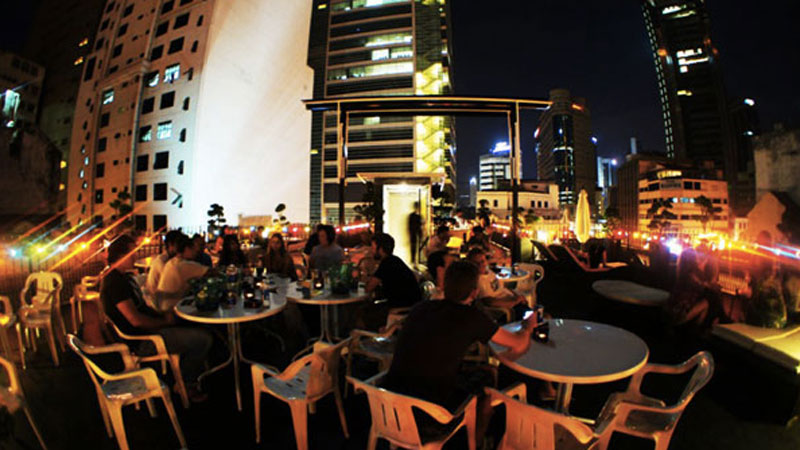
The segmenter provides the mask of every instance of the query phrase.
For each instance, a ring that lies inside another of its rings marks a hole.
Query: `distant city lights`
[[[755,105],[755,101],[753,99],[749,98],[745,98],[743,103],[749,106],[753,106]]]
[[[505,153],[506,153],[510,152],[511,148],[509,143],[504,141],[500,141],[502,142],[497,142],[491,151],[492,154]]]

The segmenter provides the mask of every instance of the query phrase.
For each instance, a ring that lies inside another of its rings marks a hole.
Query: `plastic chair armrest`
[[[136,367],[132,356],[129,347],[122,343],[113,344],[102,346],[87,346],[83,348],[83,351],[88,354],[94,355],[112,353],[117,353],[121,356],[126,372],[133,371]]]
[[[646,375],[652,373],[670,375],[677,375],[685,373],[690,370],[697,364],[690,360],[688,361],[676,366],[659,364],[648,364],[639,371],[633,375],[629,384],[628,391],[632,391],[638,393],[640,392],[641,384]]]
[[[527,403],[527,386],[523,383],[518,383],[510,387],[503,391],[504,394],[510,397],[518,400],[523,403]]]
[[[147,341],[151,342],[154,346],[158,355],[167,355],[169,354],[167,350],[165,342],[162,336],[158,335],[129,335],[124,333],[117,329],[115,331],[121,339],[129,341]]]
[[[161,383],[154,369],[148,367],[116,374],[109,374],[105,377],[106,381],[113,381],[122,380],[140,377],[144,380],[146,386],[150,391],[155,390],[161,390]]]
[[[303,368],[312,363],[313,360],[319,358],[319,356],[313,353],[311,353],[293,362],[288,366],[280,373],[274,376],[277,378],[283,380],[287,380],[292,378],[303,369]]]
[[[267,374],[268,376],[277,378],[280,376],[280,372],[274,367],[259,363],[254,363],[251,367],[251,372],[253,375],[255,377],[263,379],[264,374]]]

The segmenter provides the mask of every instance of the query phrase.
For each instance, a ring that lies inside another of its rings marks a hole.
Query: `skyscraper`
[[[286,203],[289,220],[306,220],[308,196],[296,184],[306,184],[309,115],[300,101],[311,96],[312,73],[306,65],[305,55],[310,2],[274,0],[129,0],[124,2],[107,0],[91,51],[79,64],[83,69],[71,137],[67,208],[70,223],[107,220],[117,212],[110,205],[122,191],[132,194],[134,226],[141,231],[182,226],[198,229],[206,223],[209,204],[220,203],[232,223],[238,215],[258,215],[273,210],[278,203]]]
[[[444,0],[313,0],[308,57],[308,64],[314,71],[314,98],[385,95],[441,95],[451,93],[448,27],[448,6]],[[345,198],[348,214],[352,212],[352,207],[362,202],[365,186],[357,177],[358,173],[390,172],[395,173],[440,173],[446,176],[444,189],[454,191],[455,175],[455,154],[452,118],[440,116],[352,116],[349,120],[347,185]],[[313,112],[312,116],[310,157],[310,218],[312,222],[326,220],[330,222],[338,220],[337,118],[335,113]]]
[[[611,158],[597,157],[598,186],[601,190],[601,202],[600,206],[602,211],[609,207],[610,200],[610,188],[617,185],[617,158]]]
[[[481,155],[479,159],[479,191],[498,189],[510,187],[511,178],[510,147],[507,142],[499,142],[491,149],[489,154]]]
[[[665,133],[666,153],[671,158],[698,160],[712,160],[720,168],[725,169],[729,179],[731,174],[732,152],[729,140],[726,101],[719,65],[717,49],[713,46],[710,34],[710,19],[704,0],[642,0],[644,19],[654,58]]]
[[[735,99],[729,102],[729,110],[734,159],[733,157],[733,173],[732,182],[730,186],[731,196],[731,210],[736,217],[744,217],[756,203],[756,188],[753,139],[761,132],[755,101],[749,98]]]
[[[554,89],[550,91],[551,107],[542,113],[535,135],[536,144],[538,179],[545,181],[554,181],[559,187],[559,204],[564,205],[573,205],[577,202],[579,191],[584,190],[592,198],[597,182],[597,163],[595,146],[591,139],[591,118],[589,110],[584,99],[572,96],[567,89]]]

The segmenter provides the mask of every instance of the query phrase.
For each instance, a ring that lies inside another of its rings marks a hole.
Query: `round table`
[[[518,268],[515,270],[510,267],[501,266],[496,268],[500,270],[496,273],[496,277],[501,286],[505,286],[511,283],[516,283],[530,276],[530,272]]]
[[[332,307],[364,301],[370,297],[361,285],[356,291],[351,291],[347,294],[334,294],[329,290],[317,291],[311,288],[310,298],[303,298],[302,291],[302,285],[296,281],[290,284],[286,293],[286,299],[294,303],[320,306],[320,336],[316,338],[312,338],[312,346],[317,347],[319,344],[326,345],[333,343],[336,338],[335,332],[338,327],[338,323],[334,325],[331,331],[330,310]]]
[[[213,311],[201,311],[196,308],[191,297],[183,300],[173,308],[177,316],[185,320],[198,323],[217,325],[226,325],[228,336],[228,344],[230,355],[227,360],[203,373],[197,380],[201,381],[205,377],[231,364],[234,366],[235,392],[238,409],[242,410],[240,386],[239,365],[240,360],[250,364],[254,363],[243,356],[240,338],[240,323],[260,320],[281,312],[286,306],[286,285],[277,286],[278,293],[270,293],[270,303],[268,307],[263,306],[259,308],[245,308],[242,299],[238,299],[235,305],[230,308],[219,307]]]
[[[604,324],[578,320],[562,319],[550,319],[549,341],[545,343],[533,340],[527,351],[521,354],[511,354],[506,348],[490,342],[491,348],[501,362],[515,371],[533,377],[559,383],[556,408],[559,412],[568,413],[573,384],[597,384],[619,380],[630,376],[638,371],[647,363],[649,352],[647,345],[641,338],[626,330]],[[504,326],[508,331],[516,332],[521,328],[520,322],[515,322]]]
[[[669,299],[670,294],[666,291],[623,280],[599,280],[592,283],[592,288],[595,292],[604,297],[613,300],[625,303],[646,306],[660,306]]]

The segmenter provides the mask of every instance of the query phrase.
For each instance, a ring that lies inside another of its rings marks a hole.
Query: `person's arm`
[[[381,279],[375,276],[372,276],[368,281],[365,286],[365,290],[367,293],[371,293],[375,291],[381,284]]]
[[[534,326],[533,320],[527,320],[522,322],[522,326],[520,330],[516,332],[511,332],[502,327],[499,327],[491,339],[492,342],[510,349],[512,353],[520,353],[526,350],[530,344],[531,336]]]
[[[153,317],[143,314],[136,309],[134,302],[130,299],[126,299],[116,304],[116,308],[121,312],[126,319],[132,326],[146,330],[153,330],[173,323],[172,316],[170,315],[160,318]]]

